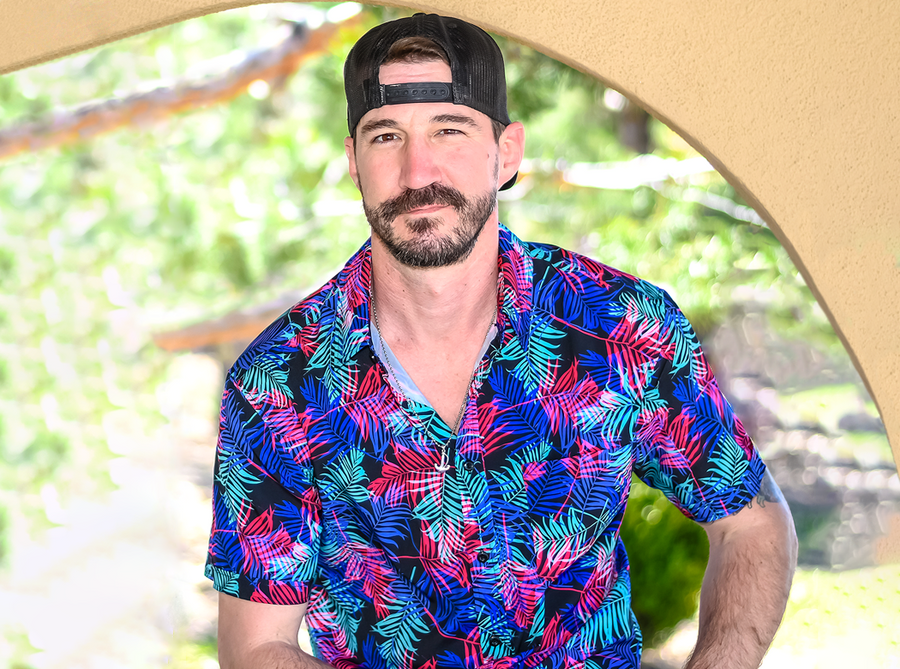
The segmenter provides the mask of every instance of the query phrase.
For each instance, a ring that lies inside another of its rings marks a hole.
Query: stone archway
[[[814,5],[796,0],[775,4],[762,0],[739,3],[711,3],[695,0],[672,3],[636,3],[623,0],[595,3],[556,0],[440,0],[405,3],[413,8],[457,15],[522,41],[595,76],[642,105],[685,137],[749,200],[778,235],[839,333],[878,405],[892,445],[895,462],[900,462],[900,313],[900,191],[894,185],[900,173],[900,121],[895,110],[900,82],[900,6],[890,2]],[[184,0],[96,0],[90,3],[70,3],[66,0],[21,1],[6,5],[0,32],[0,74],[182,20],[254,3],[250,1]]]

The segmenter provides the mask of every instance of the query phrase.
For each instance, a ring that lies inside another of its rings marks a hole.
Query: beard
[[[363,207],[374,236],[378,237],[397,261],[409,267],[422,268],[443,267],[458,263],[466,259],[472,251],[488,219],[496,207],[497,191],[490,191],[470,199],[453,187],[435,183],[420,189],[408,190],[376,207],[369,207],[363,197]],[[414,209],[430,205],[444,205],[455,209],[458,221],[456,227],[446,235],[440,237],[437,232],[441,223],[441,217],[421,216],[406,221],[406,229],[414,235],[412,239],[399,239],[391,225],[400,216]]]

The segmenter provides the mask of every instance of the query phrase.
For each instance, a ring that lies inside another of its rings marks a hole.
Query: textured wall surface
[[[739,4],[722,0],[637,1],[629,0],[446,0],[430,3],[407,2],[409,7],[461,16],[499,33],[509,35],[592,74],[627,95],[677,130],[735,185],[779,235],[847,346],[881,411],[897,464],[900,458],[900,187],[900,3],[878,0],[863,3],[751,0]],[[0,25],[0,74],[176,21],[252,3],[195,0],[5,0]]]

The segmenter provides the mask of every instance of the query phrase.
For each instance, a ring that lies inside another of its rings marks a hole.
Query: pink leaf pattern
[[[225,382],[214,488],[214,517],[206,570],[217,589],[237,597],[275,604],[308,603],[308,624],[316,655],[339,669],[366,667],[373,669],[615,669],[640,667],[641,636],[630,610],[629,560],[618,534],[633,473],[659,489],[689,517],[706,523],[741,509],[758,490],[765,466],[719,388],[690,324],[665,291],[594,260],[547,245],[524,243],[501,225],[497,334],[477,368],[457,436],[429,406],[404,399],[390,387],[386,371],[372,350],[368,306],[371,254],[367,243],[332,280],[269,327],[236,362]],[[436,470],[444,442],[452,458],[449,472]]]

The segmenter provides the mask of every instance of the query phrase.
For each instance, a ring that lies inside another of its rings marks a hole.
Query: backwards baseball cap
[[[505,126],[511,123],[508,115],[505,74],[502,55],[495,41],[483,30],[459,19],[420,13],[380,25],[367,32],[351,49],[344,66],[344,82],[348,108],[348,125],[351,137],[362,118],[368,111],[392,104],[427,103],[444,102],[466,106],[481,112]],[[399,40],[407,37],[422,37],[432,40],[444,51],[450,63],[451,82],[416,82],[382,85],[379,81],[379,70],[393,44]],[[515,184],[517,174],[499,188],[504,191]]]

